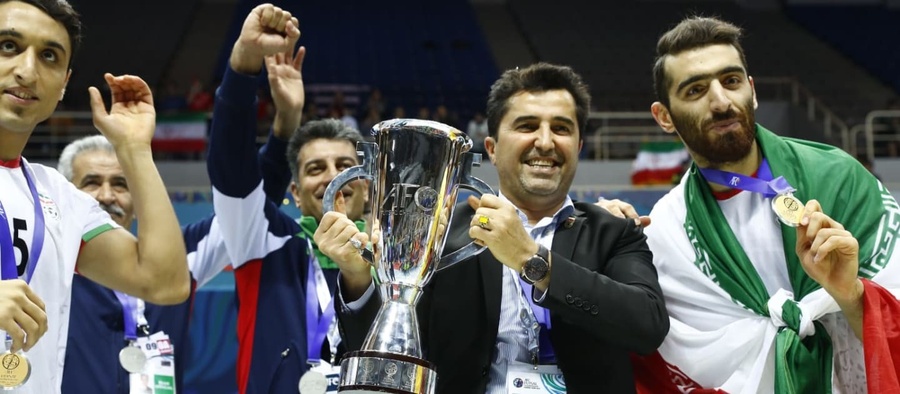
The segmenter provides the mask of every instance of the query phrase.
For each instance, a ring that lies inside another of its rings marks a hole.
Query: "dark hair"
[[[0,0],[0,4],[12,1],[16,1],[36,7],[64,26],[69,36],[71,52],[69,59],[69,67],[71,67],[72,61],[81,44],[82,36],[82,24],[79,15],[66,0]]]
[[[298,156],[300,151],[304,145],[316,139],[345,140],[352,144],[355,149],[357,143],[363,141],[363,139],[359,131],[348,126],[341,121],[336,119],[323,119],[310,121],[305,124],[293,133],[288,144],[287,151],[287,159],[292,175],[292,179],[298,180],[299,169],[298,166]]]
[[[499,125],[503,117],[508,111],[508,102],[510,97],[520,92],[542,92],[551,90],[566,89],[573,97],[575,102],[577,122],[579,129],[579,138],[583,138],[584,130],[586,128],[591,99],[588,87],[583,81],[580,75],[569,67],[540,62],[523,69],[518,68],[505,71],[498,80],[494,82],[488,96],[486,113],[489,135],[493,138],[497,138]]]
[[[653,82],[658,101],[669,107],[668,91],[673,81],[665,72],[665,61],[668,56],[673,56],[685,51],[710,45],[719,44],[731,45],[738,51],[743,67],[747,70],[747,64],[743,50],[740,43],[742,32],[740,28],[732,24],[713,17],[692,16],[685,19],[661,36],[657,44],[657,55],[653,68]]]

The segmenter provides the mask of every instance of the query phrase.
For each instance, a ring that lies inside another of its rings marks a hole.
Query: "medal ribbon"
[[[41,254],[44,238],[45,224],[41,205],[35,182],[26,161],[22,160],[21,167],[33,200],[34,208],[34,217],[35,223],[29,258],[26,269],[25,282],[29,284]],[[19,279],[16,265],[14,249],[14,241],[9,229],[9,221],[1,200],[0,202],[0,217],[2,221],[0,225],[0,279],[5,280]],[[5,334],[7,350],[11,347],[11,337]]]
[[[699,169],[707,181],[732,188],[752,192],[760,193],[769,198],[773,197],[779,194],[784,194],[796,191],[782,175],[773,179],[773,175],[766,159],[763,159],[758,170],[756,178],[741,174],[709,168],[703,168]]]
[[[122,306],[123,312],[125,339],[129,341],[133,341],[137,339],[137,320],[136,322],[135,312],[137,308],[137,299],[133,297],[118,291],[113,291]]]
[[[308,274],[306,290],[306,314],[308,362],[318,364],[321,360],[321,349],[335,315],[333,304],[334,296],[330,293],[321,268],[315,259],[315,253],[308,253]],[[337,344],[331,344],[331,349],[335,348]],[[311,244],[309,250],[313,250]],[[323,303],[327,299],[327,304]]]
[[[21,167],[28,186],[33,199],[34,207],[34,217],[35,223],[28,264],[26,271],[25,282],[29,284],[41,254],[44,238],[45,224],[40,201],[35,182],[26,162],[23,161]],[[0,279],[5,280],[16,279],[19,277],[16,265],[12,235],[9,229],[9,221],[1,201],[0,203],[0,217],[2,217],[2,223],[0,223]]]

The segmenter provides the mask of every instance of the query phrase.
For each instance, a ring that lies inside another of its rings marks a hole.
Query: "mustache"
[[[110,204],[100,203],[100,207],[105,211],[111,215],[122,217],[126,214],[124,211],[118,204],[114,203]]]
[[[739,115],[733,108],[729,108],[726,112],[719,113],[713,112],[711,118],[704,122],[704,128],[708,127],[714,123],[734,119],[741,121],[744,119],[743,116]]]

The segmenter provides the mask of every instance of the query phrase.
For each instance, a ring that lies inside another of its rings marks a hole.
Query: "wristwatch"
[[[545,247],[540,244],[537,253],[525,262],[520,273],[522,280],[531,285],[544,279],[547,275],[550,269],[550,251]]]

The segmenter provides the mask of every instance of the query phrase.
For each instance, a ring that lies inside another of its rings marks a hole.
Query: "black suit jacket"
[[[554,235],[549,291],[540,305],[551,310],[551,340],[570,393],[630,393],[635,391],[629,352],[645,354],[655,351],[668,332],[669,322],[652,257],[641,229],[630,220],[616,218],[603,209],[587,203],[576,203],[575,215],[568,221],[562,220]],[[436,365],[438,377],[437,393],[485,393],[499,325],[503,265],[486,250],[479,255],[435,273],[417,306],[425,357]],[[361,310],[352,313],[343,305],[337,306],[344,342],[350,350],[359,350],[382,301],[376,292]],[[462,202],[457,208],[444,252],[451,252],[471,240],[467,234],[473,210]]]

